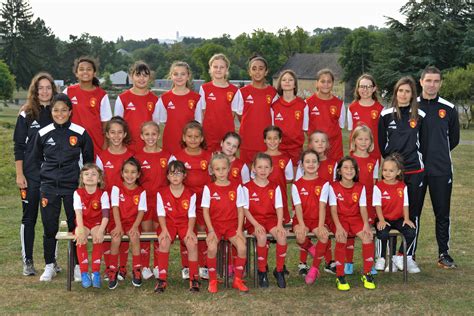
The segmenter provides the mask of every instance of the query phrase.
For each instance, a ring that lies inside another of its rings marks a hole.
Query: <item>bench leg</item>
[[[250,241],[248,237],[246,239],[246,259],[247,257],[246,263],[245,270],[248,277],[249,278],[251,277],[250,270]]]
[[[390,235],[388,240],[389,244],[388,255],[389,272],[392,273],[393,271],[392,266],[393,268],[392,257],[393,250],[394,246],[393,243],[393,239]]]
[[[73,241],[74,240],[69,240],[68,243],[68,251],[67,270],[67,291],[71,291],[72,285],[72,281],[74,273],[74,259],[75,245]]]
[[[252,242],[251,242],[253,249],[253,275],[254,287],[257,288],[258,288],[257,276],[258,266],[257,261],[258,263],[257,248],[257,242],[256,238],[252,238]]]
[[[401,234],[403,246],[403,265],[404,269],[403,272],[403,277],[404,283],[407,283],[408,281],[407,261],[407,243],[405,237]]]
[[[225,253],[224,260],[224,265],[223,270],[224,268],[224,273],[225,287],[228,288],[229,288],[229,270],[228,268],[232,259],[231,260],[232,254],[232,246],[231,242],[226,240],[225,242],[224,240],[224,255]]]

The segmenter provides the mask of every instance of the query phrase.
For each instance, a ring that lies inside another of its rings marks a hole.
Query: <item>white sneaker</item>
[[[147,280],[154,276],[153,275],[152,271],[148,267],[144,267],[143,269],[142,267],[142,278],[146,280]]]
[[[421,271],[416,262],[414,261],[412,256],[407,256],[407,269],[408,273],[420,273]]]
[[[189,273],[189,268],[186,267],[182,269],[182,279],[187,280],[190,278]]]
[[[157,266],[153,268],[153,274],[156,279],[160,278],[159,277],[159,270]]]
[[[52,278],[56,276],[56,272],[54,268],[54,264],[52,263],[50,264],[46,264],[45,267],[43,274],[40,277],[40,281],[44,281],[48,282],[52,280]]]
[[[392,258],[392,272],[397,272],[398,270],[398,269],[394,261],[393,260],[393,256]],[[384,271],[386,272],[390,272],[389,269],[389,265],[388,263]]]
[[[199,269],[199,275],[201,279],[203,279],[208,280],[209,279],[208,268],[202,267],[200,268]],[[189,275],[189,272],[188,273]]]
[[[81,282],[82,280],[80,267],[79,265],[75,265],[74,270],[74,282]]]
[[[385,268],[385,259],[380,257],[381,258],[377,258],[375,264],[375,269],[378,271],[383,271]]]
[[[404,270],[403,261],[403,256],[396,255],[392,257],[392,262],[397,266],[398,270],[402,271]]]

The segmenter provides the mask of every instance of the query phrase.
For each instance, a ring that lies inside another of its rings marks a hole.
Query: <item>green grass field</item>
[[[22,268],[19,229],[21,217],[21,208],[19,196],[15,183],[12,136],[14,122],[19,109],[11,108],[0,112],[0,210],[1,214],[0,227],[0,305],[2,314],[62,314],[66,313],[79,314],[149,314],[162,313],[171,314],[184,313],[215,314],[219,313],[234,314],[284,314],[288,313],[307,314],[474,314],[471,285],[474,281],[474,255],[471,248],[474,229],[469,221],[473,207],[473,179],[474,161],[472,157],[474,145],[460,145],[453,153],[455,170],[452,204],[451,253],[460,267],[455,270],[441,270],[436,266],[437,246],[434,235],[434,217],[429,199],[425,202],[417,260],[423,272],[417,275],[410,275],[408,284],[403,283],[401,273],[389,274],[381,273],[376,278],[378,288],[373,291],[364,290],[358,274],[347,277],[353,289],[346,293],[336,291],[334,276],[323,273],[313,286],[307,286],[297,274],[298,252],[295,244],[290,242],[287,259],[287,266],[291,273],[286,290],[277,289],[272,275],[270,288],[265,290],[251,288],[250,293],[243,295],[234,290],[221,288],[218,294],[210,296],[205,289],[207,283],[203,282],[202,293],[192,294],[187,291],[187,284],[180,279],[180,265],[175,244],[171,258],[169,287],[164,294],[158,295],[153,292],[154,281],[145,281],[141,288],[133,288],[128,277],[114,292],[104,288],[100,290],[84,289],[77,283],[73,284],[73,292],[67,292],[65,272],[61,273],[50,283],[39,282],[39,276],[25,277],[21,275]],[[43,266],[42,251],[42,225],[39,217],[35,245],[35,257],[36,267],[41,275]],[[61,243],[59,254],[59,265],[66,268],[66,243]],[[360,253],[361,249],[357,242],[355,256],[355,272],[361,269]],[[462,131],[462,139],[474,140],[474,130]],[[274,266],[274,246],[270,252],[270,267]]]

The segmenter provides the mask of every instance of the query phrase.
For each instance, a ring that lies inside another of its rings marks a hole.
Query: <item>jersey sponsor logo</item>
[[[300,111],[296,111],[294,112],[295,118],[296,120],[300,120],[302,115],[302,112]]]
[[[25,200],[27,195],[27,190],[25,189],[20,189],[20,193],[22,201],[23,200]]]
[[[279,167],[282,169],[286,168],[285,167],[285,161],[284,159],[280,159],[278,162]]]
[[[319,117],[320,113],[320,112],[317,106],[314,106],[311,111],[311,115],[318,115]]]
[[[415,128],[417,125],[417,121],[414,119],[410,119],[409,122],[409,124],[411,128]]]
[[[134,205],[138,205],[139,201],[139,195],[134,195],[133,197],[133,201]]]
[[[373,173],[372,172],[374,168],[374,164],[372,163],[368,163],[367,165],[367,169],[369,173]]]
[[[258,194],[255,192],[254,192],[249,199],[250,201],[254,201],[258,202],[259,200]]]
[[[31,123],[30,128],[40,128],[40,127],[39,123],[35,120]]]
[[[188,204],[190,204],[189,200],[183,200],[181,203],[181,205],[184,210],[188,210],[190,205]]]
[[[147,102],[147,108],[149,112],[152,112],[153,111],[154,103],[152,102]]]
[[[78,140],[76,136],[70,136],[69,138],[69,142],[71,146],[75,146],[76,145]]]
[[[331,115],[333,116],[337,116],[337,107],[333,105],[331,106],[330,106],[329,110]]]
[[[271,104],[272,100],[272,99],[271,95],[266,95],[266,100],[267,104]]]
[[[201,160],[200,162],[200,166],[202,170],[206,170],[208,166],[208,162],[205,160]]]
[[[76,95],[75,97],[74,95],[71,99],[72,104],[77,104],[78,102]]]
[[[442,109],[441,108],[438,112],[439,117],[442,119],[446,117],[446,110]]]
[[[338,193],[336,197],[338,200],[343,201],[344,201],[344,198],[342,194],[340,193]]]
[[[316,195],[316,196],[320,196],[322,187],[320,186],[316,186],[315,189],[315,191],[314,191]]]
[[[237,178],[239,173],[239,169],[237,168],[232,168],[231,170],[231,174],[233,178]]]
[[[245,102],[250,104],[254,104],[254,100],[252,96],[253,95],[250,95],[246,98]]]
[[[51,136],[45,143],[45,145],[55,146],[56,144],[53,138]]]
[[[277,115],[275,117],[275,121],[283,121],[283,117],[281,113],[277,113]]]
[[[353,115],[353,119],[360,120],[360,116],[359,116],[358,112],[355,112]]]
[[[136,110],[135,105],[131,102],[127,105],[126,110],[132,111],[135,111]]]
[[[97,106],[98,101],[97,100],[95,97],[91,97],[89,101],[90,107],[93,108],[96,106]]]
[[[167,159],[165,158],[160,158],[160,165],[162,168],[166,168],[167,164]]]
[[[371,118],[374,120],[378,118],[379,114],[380,113],[376,110],[372,110],[370,113]]]
[[[48,204],[48,199],[43,197],[41,200],[41,205],[43,208],[47,206]]]
[[[235,201],[236,197],[236,192],[234,191],[229,191],[228,194],[228,196],[231,201]]]
[[[144,169],[151,169],[151,167],[148,162],[147,160],[144,160],[142,164],[141,163],[141,168]]]
[[[404,192],[402,191],[405,191],[401,188],[397,188],[397,193],[400,198],[403,198]]]
[[[359,193],[355,192],[353,193],[352,194],[352,201],[354,202],[358,202],[359,198]]]
[[[195,100],[191,99],[189,100],[188,101],[188,107],[191,111],[195,106]]]
[[[168,109],[175,109],[175,107],[172,101],[170,101],[167,106]]]
[[[218,193],[216,192],[212,194],[211,199],[220,200],[220,197]]]
[[[274,195],[274,191],[275,190],[272,189],[268,190],[268,195],[270,199],[273,199]]]
[[[226,93],[227,101],[230,102],[232,101],[234,94],[234,93],[230,91]]]
[[[300,191],[300,195],[305,196],[309,195],[308,194],[307,190],[304,188],[303,187]]]
[[[208,96],[207,99],[215,101],[216,99],[215,95],[211,92]]]
[[[107,162],[104,166],[104,168],[108,168],[113,169],[114,168],[113,164],[109,161],[107,161]]]
[[[91,203],[92,209],[94,210],[98,210],[100,207],[100,202],[97,200],[93,200]]]
[[[382,194],[382,199],[385,199],[390,200],[391,198],[388,192],[386,191],[385,190]]]

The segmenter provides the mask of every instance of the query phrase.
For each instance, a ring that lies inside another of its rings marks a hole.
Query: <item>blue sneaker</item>
[[[379,274],[378,273],[378,272],[375,268],[375,266],[372,266],[372,270],[371,270],[370,274],[375,275]]]
[[[100,272],[93,272],[92,277],[92,286],[95,288],[101,288],[101,277]]]
[[[352,275],[353,273],[353,263],[345,263],[344,270],[345,275]]]
[[[82,286],[85,288],[89,288],[92,284],[91,278],[87,272],[83,272],[82,274],[81,272],[81,276]]]

